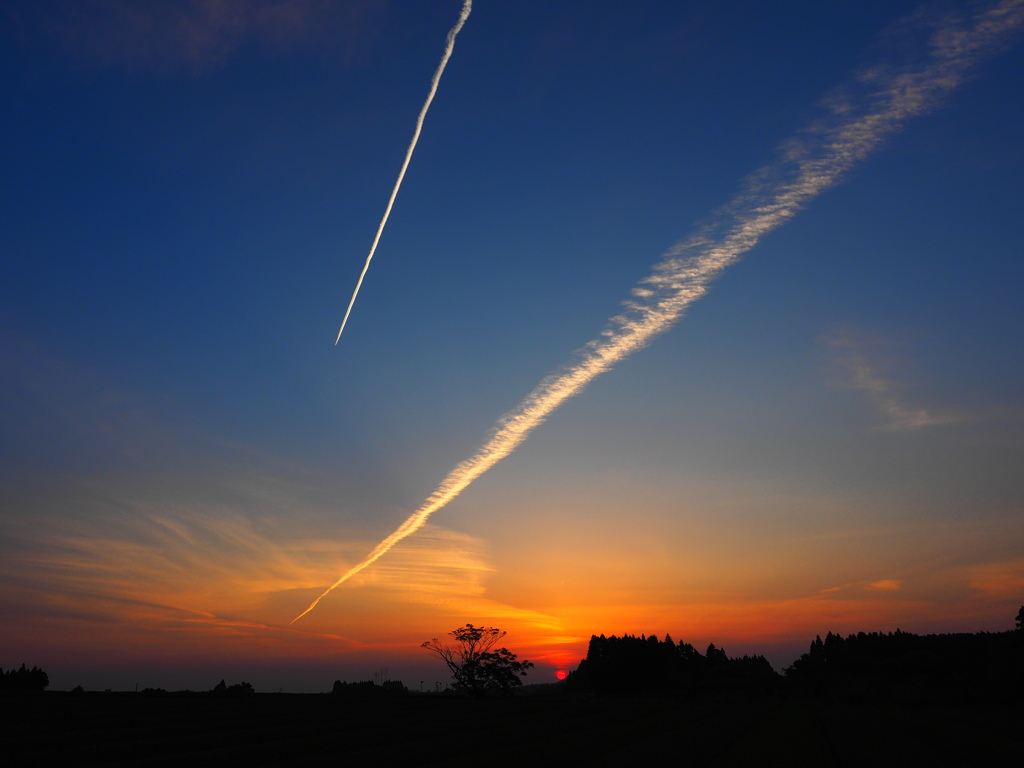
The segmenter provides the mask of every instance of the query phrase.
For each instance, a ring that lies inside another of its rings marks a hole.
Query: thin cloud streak
[[[842,385],[862,392],[887,420],[880,428],[885,430],[908,431],[928,427],[951,424],[964,420],[963,415],[959,416],[948,413],[937,413],[931,410],[910,405],[900,396],[901,385],[888,379],[880,373],[878,363],[871,360],[870,347],[874,343],[847,330],[836,333],[828,341],[830,346],[840,351],[837,361],[844,371],[844,380]]]
[[[170,75],[184,68],[196,75],[222,66],[239,52],[252,45],[282,51],[300,48],[340,50],[348,64],[367,57],[383,21],[386,4],[373,0],[347,0],[343,3],[324,0],[149,0],[145,3],[122,0],[91,0],[87,2],[9,2],[0,11],[5,22],[31,36],[40,31],[52,43],[91,66],[162,70]]]
[[[924,409],[917,409],[907,406],[893,394],[894,385],[876,374],[862,355],[853,355],[843,361],[853,378],[851,386],[866,392],[871,400],[888,419],[886,429],[901,430],[910,430],[924,427],[952,423],[954,419],[947,416],[937,416]]]
[[[0,580],[6,586],[0,595],[0,609],[21,643],[38,636],[55,622],[70,622],[94,628],[84,652],[125,641],[117,633],[127,626],[131,635],[163,643],[154,636],[165,630],[191,637],[181,646],[197,653],[228,633],[249,644],[272,639],[313,653],[323,649],[317,638],[335,641],[345,649],[370,646],[353,638],[303,625],[288,626],[295,596],[320,586],[341,560],[356,562],[373,542],[325,541],[293,524],[284,530],[275,516],[255,510],[267,486],[242,499],[198,502],[193,498],[102,496],[93,507],[79,505],[82,519],[58,521],[51,513],[35,510],[19,521],[9,520],[0,525]],[[416,623],[420,615],[475,616],[553,632],[563,631],[555,617],[489,598],[486,580],[492,572],[482,540],[430,524],[363,579],[365,604],[401,604],[405,631],[428,625]],[[245,515],[234,510],[245,506]]]
[[[493,435],[472,457],[458,465],[416,511],[361,562],[347,571],[291,623],[309,613],[326,595],[388,552],[395,544],[420,529],[434,512],[444,507],[474,481],[510,453],[563,402],[581,392],[592,380],[647,344],[681,318],[688,307],[707,293],[710,284],[763,237],[793,217],[818,195],[838,182],[849,170],[910,119],[936,108],[942,97],[962,82],[977,63],[1004,48],[1013,32],[1024,25],[1024,0],[1005,0],[976,15],[965,26],[947,25],[933,33],[927,43],[929,49],[916,63],[893,69],[875,68],[864,73],[855,83],[863,92],[830,99],[825,118],[788,143],[779,161],[750,176],[745,190],[715,216],[712,224],[669,250],[649,275],[634,289],[623,313],[611,319],[599,337],[580,349],[568,365],[545,378],[521,403],[497,422]]]
[[[439,64],[432,78],[429,92],[419,114],[412,139],[408,147],[406,155],[364,265],[356,285],[337,335],[335,345],[339,342],[355,301],[388,219],[420,135],[425,118],[436,93],[440,79],[452,53],[455,39],[471,12],[473,0],[465,0],[457,22],[447,34],[445,49]]]

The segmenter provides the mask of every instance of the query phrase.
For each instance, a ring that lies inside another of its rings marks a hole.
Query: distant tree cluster
[[[786,677],[800,690],[819,696],[860,701],[875,701],[884,699],[961,702],[973,700],[1020,701],[1024,692],[1024,632],[1018,631],[919,635],[903,632],[850,634],[847,638],[829,632],[823,641],[819,635],[811,644],[809,650],[785,670]]]
[[[567,686],[572,689],[593,691],[600,694],[621,694],[654,693],[693,694],[722,691],[766,691],[775,689],[780,678],[764,656],[746,656],[730,659],[723,650],[710,643],[704,655],[688,642],[675,643],[668,634],[661,642],[656,635],[638,637],[631,635],[606,637],[602,634],[591,638],[586,657],[567,678]]]
[[[0,667],[0,692],[26,693],[41,692],[49,685],[49,679],[47,673],[34,665],[29,671],[23,662],[20,668],[16,670],[12,669],[5,672]]]
[[[401,681],[385,680],[378,684],[371,680],[350,683],[337,680],[334,683],[332,693],[337,696],[349,698],[376,698],[398,696],[406,694],[408,690]]]
[[[242,682],[228,686],[223,678],[212,690],[212,693],[220,695],[247,695],[255,693],[253,686],[247,682]]]

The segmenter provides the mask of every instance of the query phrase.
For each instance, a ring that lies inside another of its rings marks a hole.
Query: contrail
[[[406,155],[364,265],[354,290],[336,338],[336,346],[347,322],[355,301],[388,219],[420,135],[426,115],[433,100],[442,74],[452,53],[455,39],[471,12],[472,0],[465,0],[457,22],[448,33],[442,58],[432,78],[429,92],[418,116],[413,136],[407,150]]]
[[[706,294],[711,283],[763,237],[795,215],[913,117],[927,113],[937,107],[943,96],[962,82],[976,65],[1007,45],[1011,33],[1024,25],[1024,0],[1004,0],[959,25],[948,23],[929,36],[927,53],[911,65],[865,71],[847,92],[835,94],[829,99],[826,116],[786,145],[779,160],[750,176],[742,192],[715,215],[711,224],[669,250],[649,275],[635,287],[623,313],[610,319],[601,335],[576,352],[569,364],[547,377],[511,411],[499,419],[489,440],[470,458],[456,466],[427,499],[396,531],[379,543],[364,560],[348,570],[291,623],[310,612],[323,597],[384,555],[398,542],[417,531],[436,512],[513,450],[563,402],[582,391],[591,381],[671,327],[691,304]]]

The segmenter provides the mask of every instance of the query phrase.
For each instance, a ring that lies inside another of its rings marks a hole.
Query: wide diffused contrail
[[[336,338],[336,346],[339,341],[387,221],[420,135],[425,118],[436,92],[442,74],[452,53],[455,39],[471,12],[472,0],[465,0],[458,19],[447,35],[445,48],[439,64],[432,78],[429,92],[418,116],[413,136],[407,150],[406,155],[364,265],[354,290]]]
[[[314,608],[323,597],[388,552],[394,545],[423,526],[432,513],[445,506],[477,478],[510,453],[564,401],[582,391],[590,381],[670,328],[691,304],[709,291],[709,284],[768,233],[787,221],[823,191],[837,183],[844,174],[911,118],[935,109],[943,96],[962,82],[976,64],[1003,48],[1011,33],[1024,26],[1024,0],[1004,0],[961,25],[949,24],[937,29],[927,41],[927,52],[910,65],[866,70],[849,89],[831,96],[825,117],[787,144],[779,160],[755,173],[729,205],[717,212],[711,224],[669,250],[649,275],[635,287],[623,313],[611,319],[600,336],[576,352],[568,365],[545,378],[520,404],[497,422],[492,436],[472,457],[460,463],[404,523],[318,597],[293,623]]]

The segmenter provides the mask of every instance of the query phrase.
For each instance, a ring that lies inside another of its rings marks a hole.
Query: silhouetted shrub
[[[242,682],[228,686],[223,678],[213,689],[212,692],[219,695],[246,695],[255,693],[253,686],[247,682]]]

